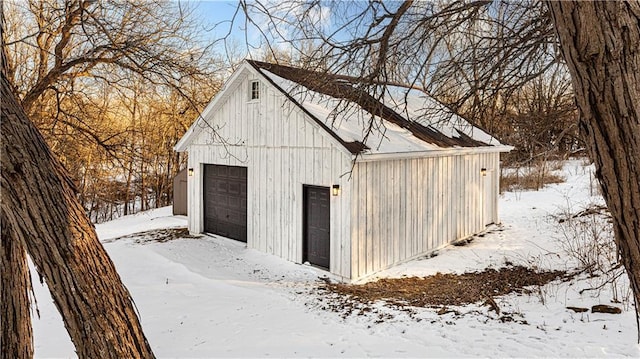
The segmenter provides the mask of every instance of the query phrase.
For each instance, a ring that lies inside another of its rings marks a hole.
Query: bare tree
[[[3,37],[9,50],[8,61],[8,78],[14,86],[25,110],[32,116],[34,103],[48,92],[55,93],[81,92],[85,88],[91,88],[101,81],[113,86],[126,85],[125,81],[133,73],[141,75],[152,84],[163,84],[179,88],[182,77],[208,76],[210,72],[205,68],[211,59],[207,54],[207,49],[196,41],[199,29],[192,14],[193,8],[176,3],[154,0],[117,1],[113,2],[85,0],[29,0],[22,2],[8,2],[6,32]]]
[[[293,58],[313,58],[298,63],[309,67],[358,77],[362,87],[375,94],[384,91],[378,84],[391,85],[420,90],[435,98],[475,125],[498,135],[509,132],[503,130],[513,116],[513,96],[531,81],[549,79],[557,72],[567,72],[557,62],[554,33],[547,9],[539,2],[462,1],[418,2],[344,2],[316,1],[304,3],[292,1],[275,4],[258,2],[241,4],[249,19],[248,24],[268,24],[259,30],[275,43],[287,43]],[[271,49],[275,59],[279,53],[277,46],[262,48]]]
[[[32,349],[27,305],[24,301],[29,282],[26,278],[27,271],[25,249],[33,261],[38,272],[45,280],[80,358],[152,358],[153,354],[140,325],[130,294],[121,281],[114,266],[98,239],[95,230],[77,199],[75,190],[65,171],[49,150],[43,138],[27,117],[14,96],[3,70],[1,81],[2,89],[1,150],[1,194],[2,244],[0,252],[2,263],[2,327],[3,355],[28,357]],[[12,323],[16,328],[8,328]]]
[[[29,292],[31,288],[31,279],[27,261],[26,252],[21,242],[17,239],[11,236],[7,221],[1,217],[2,231],[0,242],[0,314],[2,318],[0,330],[0,354],[2,358],[24,359],[33,357],[33,340],[30,313],[30,303]]]
[[[273,3],[257,1],[239,3],[248,24],[260,24],[265,38],[274,42],[289,41],[293,47],[300,38],[316,40],[318,50],[314,55],[325,62],[329,71],[358,77],[364,86],[394,85],[420,89],[446,102],[452,110],[465,113],[477,124],[491,117],[493,109],[520,88],[548,71],[564,58],[568,65],[580,114],[580,129],[594,160],[606,202],[612,213],[619,252],[630,278],[637,303],[640,303],[640,131],[640,26],[640,6],[638,1],[612,2],[548,2],[473,1],[327,2],[318,0],[304,3],[292,1]],[[325,26],[327,9],[334,14],[332,26]]]
[[[25,359],[33,357],[33,337],[30,313],[31,302],[29,296],[31,288],[31,278],[27,260],[27,254],[22,242],[17,238],[13,237],[3,210],[0,214],[0,320],[0,358],[5,359]],[[4,75],[8,69],[4,47],[0,52],[1,62],[1,70],[4,84]],[[4,31],[4,15],[0,8],[0,30]],[[3,91],[2,101],[3,109],[6,101]],[[0,160],[4,163],[4,148]],[[2,119],[3,123],[5,115],[3,111]]]
[[[576,99],[580,112],[580,126],[596,165],[596,172],[608,207],[612,215],[616,241],[620,256],[629,276],[635,299],[637,314],[640,301],[640,25],[640,1],[623,2],[548,2],[560,42],[563,55],[571,72]]]
[[[578,139],[577,120],[577,113],[570,76],[563,66],[558,65],[542,76],[533,79],[519,89],[513,91],[509,98],[505,100],[505,110],[494,112],[494,116],[498,116],[491,126],[492,132],[507,143],[514,145],[515,149],[504,157],[511,159],[510,164],[532,162],[570,155],[583,149],[583,143]]]
[[[26,257],[28,253],[41,277],[45,280],[76,349],[80,358],[150,358],[155,357],[144,335],[129,292],[122,283],[113,264],[98,240],[95,230],[78,201],[76,191],[64,168],[51,152],[40,133],[29,119],[14,94],[16,88],[9,83],[7,75],[15,76],[15,71],[6,55],[4,9],[3,3],[2,23],[1,134],[1,206],[2,236],[0,246],[0,274],[2,281],[0,292],[2,324],[0,336],[3,358],[27,358],[33,356],[33,348],[29,308],[29,289],[31,284]],[[75,22],[78,16],[90,6],[92,2],[67,2],[65,25]],[[69,39],[62,35],[55,49],[57,66]],[[52,78],[65,71],[63,65],[42,78]],[[80,12],[71,9],[79,4]],[[49,70],[48,65],[39,69]]]
[[[8,51],[7,76],[29,117],[41,131],[50,147],[70,173],[79,190],[81,201],[93,220],[108,220],[114,215],[170,203],[171,197],[166,189],[185,160],[166,147],[152,149],[156,137],[164,137],[163,142],[176,142],[183,133],[174,132],[168,139],[165,127],[183,128],[183,122],[193,120],[219,87],[218,61],[201,36],[202,26],[198,23],[194,5],[160,0],[106,1],[72,0],[26,0],[3,2],[7,28],[2,35]],[[147,117],[155,116],[155,127],[140,118],[142,110]],[[127,110],[131,98],[139,99],[139,106]],[[165,108],[160,113],[153,113],[149,108],[157,105]],[[165,104],[172,104],[175,108],[167,109]],[[126,181],[117,181],[122,176]]]

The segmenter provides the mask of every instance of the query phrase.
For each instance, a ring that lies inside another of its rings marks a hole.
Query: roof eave
[[[400,159],[421,158],[428,158],[449,156],[456,155],[462,155],[482,153],[496,153],[509,152],[514,149],[514,147],[505,145],[500,145],[496,146],[468,147],[459,147],[422,151],[399,152],[379,153],[367,154],[365,153],[358,155],[356,161],[361,162],[379,161]]]
[[[192,126],[190,127],[176,144],[173,148],[175,152],[186,152],[187,150],[188,145],[191,141],[194,134],[195,130],[193,125],[200,120],[200,115],[194,122]]]

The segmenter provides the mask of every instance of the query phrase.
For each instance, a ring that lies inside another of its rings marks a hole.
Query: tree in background
[[[506,117],[497,121],[502,126],[494,126],[495,133],[507,143],[517,144],[516,149],[507,155],[519,162],[528,161],[540,157],[545,158],[560,154],[569,154],[581,148],[581,142],[577,137],[577,111],[572,90],[570,77],[563,66],[558,65],[544,75],[533,79],[512,93],[508,102],[505,111],[499,115]]]
[[[570,118],[576,109],[568,101],[566,84],[555,87],[556,71],[566,71],[566,67],[558,68],[558,64],[566,60],[580,114],[578,127],[594,161],[604,197],[611,212],[620,256],[629,276],[636,301],[640,303],[640,121],[640,7],[639,1],[617,2],[581,2],[433,1],[427,2],[407,0],[398,2],[309,2],[287,1],[281,2],[241,1],[239,7],[244,12],[246,24],[261,24],[260,32],[274,44],[286,43],[291,52],[298,49],[299,39],[314,40],[317,50],[311,55],[329,71],[358,77],[363,87],[380,96],[386,84],[421,90],[446,104],[453,111],[463,114],[473,123],[494,132],[507,131],[518,125],[519,137],[535,140],[526,146],[534,150],[537,142],[566,146],[565,137],[576,135]],[[541,123],[532,127],[533,134],[525,134],[527,118]],[[549,127],[557,117],[567,125]]]
[[[186,159],[175,155],[168,143],[176,143],[189,124],[220,87],[220,62],[205,44],[194,8],[177,2],[150,1],[29,0],[3,2],[6,31],[2,34],[7,48],[7,76],[25,111],[41,131],[52,150],[68,170],[79,190],[81,201],[93,220],[107,220],[116,215],[170,204],[172,200],[171,181]]]

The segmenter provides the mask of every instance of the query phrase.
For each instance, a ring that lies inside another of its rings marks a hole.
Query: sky
[[[244,58],[247,52],[247,42],[254,44],[259,47],[262,42],[263,38],[257,29],[250,26],[247,31],[245,24],[245,16],[241,9],[238,9],[238,1],[208,0],[210,1],[188,1],[187,3],[195,9],[195,16],[201,22],[203,30],[202,40],[204,44],[215,43],[214,50],[220,52],[221,54],[226,52],[225,44],[231,49],[242,54],[233,54]],[[221,40],[226,37],[225,41]]]
[[[195,8],[195,14],[201,22],[206,34],[203,41],[215,41],[225,36],[231,31],[227,45],[233,45],[245,51],[249,42],[251,48],[259,48],[263,46],[266,36],[269,40],[271,46],[283,51],[287,51],[290,45],[287,41],[274,41],[269,31],[269,22],[265,16],[255,11],[249,10],[255,23],[245,27],[245,14],[238,7],[238,1],[189,1],[186,3]],[[317,23],[324,28],[335,26],[335,9],[324,5],[315,6],[311,9],[303,9],[294,2],[288,3],[279,1],[273,2],[266,1],[264,4],[278,8],[281,14],[285,14],[291,19],[295,18],[303,10],[307,19],[318,19]],[[300,32],[284,26],[278,26],[277,31],[283,34],[288,38],[300,38]],[[358,7],[348,6],[340,6],[340,11],[348,12]],[[235,13],[235,18],[233,26],[230,25]],[[221,43],[219,49],[224,51]]]
[[[209,1],[188,1],[187,4],[195,9],[194,14],[201,23],[204,31],[207,33],[210,38],[214,38],[222,36],[229,30],[230,22],[236,12],[238,5],[238,1],[225,1],[211,0]],[[234,25],[233,34],[236,36],[242,36],[242,30],[240,27],[241,21]]]
[[[205,26],[210,26],[214,24],[231,20],[238,7],[238,1],[233,1],[212,0],[208,1],[190,1],[189,4],[194,6],[196,10],[196,14],[201,17]]]

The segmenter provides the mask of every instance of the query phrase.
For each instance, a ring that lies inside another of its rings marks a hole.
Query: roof
[[[318,72],[276,64],[249,60],[245,61],[249,65],[308,115],[351,154],[366,157],[395,154],[402,156],[409,153],[420,154],[438,152],[446,153],[459,151],[484,152],[510,151],[511,147],[503,145],[496,139],[484,131],[472,125],[461,117],[451,113],[445,106],[420,91],[392,86],[379,86],[374,89],[380,93],[375,97],[366,91],[372,87],[366,87],[354,77]],[[176,146],[177,150],[184,150],[190,130]]]

